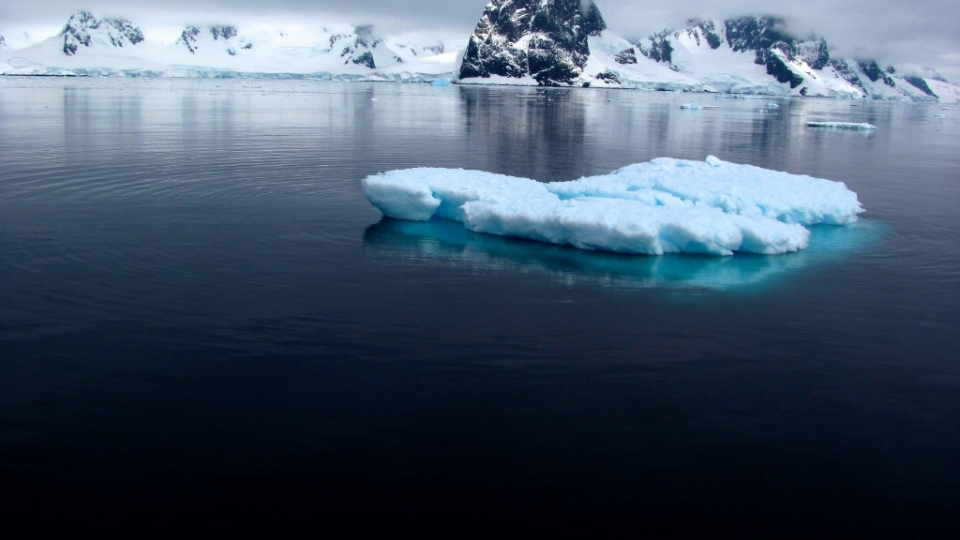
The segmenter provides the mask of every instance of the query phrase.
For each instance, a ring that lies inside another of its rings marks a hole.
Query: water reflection
[[[459,97],[468,144],[486,153],[497,166],[496,172],[547,181],[574,179],[586,173],[592,160],[591,152],[594,146],[587,143],[587,111],[583,97],[568,89],[519,89],[514,92],[472,87],[459,87]]]
[[[569,247],[471,232],[458,223],[446,220],[419,222],[385,218],[365,230],[363,241],[365,253],[401,264],[416,266],[449,265],[473,272],[499,270],[542,273],[559,282],[569,283],[586,282],[631,288],[638,287],[701,288],[719,290],[769,285],[808,266],[854,255],[876,245],[885,234],[886,227],[879,222],[862,221],[846,227],[820,226],[811,228],[811,247],[798,253],[774,256],[740,254],[730,257],[688,255],[643,256],[587,251]]]

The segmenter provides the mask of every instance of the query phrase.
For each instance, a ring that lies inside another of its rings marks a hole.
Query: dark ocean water
[[[773,536],[787,534],[953,536],[960,526],[960,106],[814,100],[778,101],[780,109],[764,109],[766,101],[627,91],[451,87],[358,83],[0,78],[0,512],[9,519],[102,526],[182,523],[187,517],[215,523],[345,521],[423,526],[453,517],[451,532],[521,524],[668,536],[730,529]],[[421,166],[462,167],[554,181],[601,173],[661,156],[702,159],[711,154],[729,161],[844,181],[868,210],[853,227],[815,227],[809,250],[780,257],[627,257],[469,233],[457,224],[385,221],[361,194],[360,179],[385,170]],[[872,122],[875,132],[813,129],[805,121]],[[720,108],[680,111],[686,101]]]

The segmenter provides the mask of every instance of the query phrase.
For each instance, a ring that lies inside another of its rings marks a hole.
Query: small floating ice
[[[830,122],[806,122],[806,125],[810,127],[839,129],[858,130],[874,130],[877,128],[873,125],[868,123]]]
[[[451,86],[451,82],[449,80],[443,79],[437,79],[430,82],[431,86],[436,87],[447,87]]]
[[[698,105],[690,103],[680,104],[680,109],[689,110],[694,110],[698,111],[703,109],[703,106]]]
[[[780,108],[778,104],[774,103],[768,103],[764,106],[768,109],[778,109]]]
[[[622,168],[610,174],[565,182],[543,183],[528,179],[470,170],[423,168],[390,171],[363,179],[365,197],[388,217],[423,221],[438,217],[462,222],[471,231],[524,238],[594,250],[657,255],[673,252],[685,252],[727,255],[740,251],[766,254],[781,254],[806,248],[810,237],[805,225],[822,223],[838,225],[852,223],[863,210],[855,194],[842,183],[724,162],[710,155],[705,162],[661,158]]]

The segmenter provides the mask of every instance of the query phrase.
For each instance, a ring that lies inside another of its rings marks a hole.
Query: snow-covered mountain
[[[860,97],[859,92],[843,79],[822,72],[829,62],[828,45],[822,38],[798,39],[787,33],[782,20],[772,17],[746,17],[725,21],[691,21],[685,28],[659,32],[637,43],[637,51],[646,58],[668,66],[671,70],[691,76],[718,92],[820,96],[853,98]]]
[[[160,76],[175,77],[224,77],[356,79],[411,81],[430,81],[440,78],[455,79],[459,65],[458,41],[448,37],[417,34],[382,37],[369,25],[322,27],[313,30],[309,36],[293,35],[285,31],[259,31],[245,34],[242,29],[230,24],[186,26],[173,44],[164,44],[145,39],[142,31],[133,23],[124,19],[99,19],[89,12],[81,11],[72,16],[58,35],[21,49],[13,50],[0,49],[0,74],[35,75]]]
[[[894,68],[881,69],[875,61],[831,59],[827,42],[821,37],[799,38],[789,33],[783,20],[775,17],[744,17],[722,21],[691,21],[685,28],[657,33],[637,43],[637,50],[648,59],[667,65],[675,71],[688,75],[721,92],[794,95],[851,98],[867,97],[884,99],[925,100],[938,99],[937,95],[922,76],[900,76]]]
[[[77,54],[81,47],[107,47],[122,48],[126,46],[133,46],[144,41],[144,37],[140,28],[128,20],[120,18],[98,20],[90,12],[80,11],[70,17],[66,25],[59,35],[63,42],[62,50],[65,55],[70,56]]]
[[[486,8],[467,47],[460,73],[461,82],[479,84],[597,85],[615,87],[769,95],[955,101],[958,88],[941,80],[932,80],[921,75],[901,76],[892,67],[882,71],[873,61],[831,59],[828,44],[822,37],[799,38],[790,33],[782,19],[770,16],[744,17],[721,21],[692,20],[682,29],[662,31],[632,43],[606,30],[602,16],[593,1],[569,0],[493,0]]]
[[[0,74],[32,75],[299,78],[425,82],[443,78],[471,84],[563,85],[784,96],[809,96],[953,102],[960,101],[960,89],[931,72],[900,71],[871,60],[833,58],[823,37],[796,37],[779,17],[765,16],[706,21],[692,20],[683,28],[659,32],[640,40],[630,41],[608,30],[602,14],[592,0],[492,0],[485,8],[472,36],[439,36],[427,32],[383,36],[370,25],[327,26],[295,32],[274,29],[249,32],[232,24],[186,25],[174,43],[151,42],[134,22],[121,18],[98,18],[85,10],[72,15],[59,34],[36,43],[26,34],[0,39]]]
[[[530,77],[541,85],[573,84],[579,80],[590,54],[588,40],[589,36],[598,36],[607,26],[593,1],[569,0],[495,0],[487,6],[468,44],[460,70],[460,79],[500,77],[517,78]]]

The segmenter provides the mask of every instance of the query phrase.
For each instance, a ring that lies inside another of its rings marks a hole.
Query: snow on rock
[[[98,20],[88,11],[80,11],[71,16],[59,36],[63,41],[62,52],[68,56],[72,56],[83,50],[80,48],[101,47],[109,47],[122,48],[126,46],[133,46],[144,41],[144,37],[140,28],[128,20],[120,18]]]
[[[234,56],[239,52],[253,49],[253,42],[248,37],[238,37],[238,31],[236,27],[231,25],[211,25],[202,29],[195,26],[187,26],[181,33],[175,44],[184,48],[194,55],[213,49]]]
[[[855,195],[841,183],[724,162],[711,156],[704,162],[659,158],[650,162],[628,166],[608,174],[567,182],[541,183],[533,180],[478,171],[423,168],[391,171],[367,177],[362,183],[367,199],[388,217],[424,221],[435,217],[460,221],[471,231],[518,237],[594,250],[657,255],[680,252],[728,255],[738,251],[777,255],[806,248],[810,237],[805,225],[853,223],[863,210]]]
[[[902,76],[894,67],[881,68],[876,61],[868,60],[844,59],[835,59],[830,61],[824,71],[830,72],[834,75],[847,81],[861,92],[864,97],[875,99],[881,99],[903,101],[927,101],[936,100],[937,96],[931,89],[926,79],[915,76]]]
[[[658,63],[638,54],[636,47],[631,42],[605,29],[597,35],[588,36],[590,55],[581,77],[584,83],[594,86],[664,91],[714,91],[716,90],[689,76],[677,72],[664,65]]]
[[[955,103],[960,102],[960,87],[949,83],[945,81],[931,78],[924,78],[923,80],[935,95],[940,103]]]
[[[691,20],[686,27],[676,30],[664,30],[638,42],[636,46],[643,57],[697,80],[719,92],[727,93],[783,96],[794,95],[851,98],[861,98],[861,92],[850,83],[832,72],[824,70],[829,61],[827,43],[821,38],[798,39],[789,34],[782,19],[767,16],[711,21]]]
[[[577,83],[590,55],[588,37],[597,35],[607,27],[593,0],[494,0],[488,4],[469,41],[460,70],[461,80],[494,76],[514,78],[532,77],[539,85],[568,85]]]

